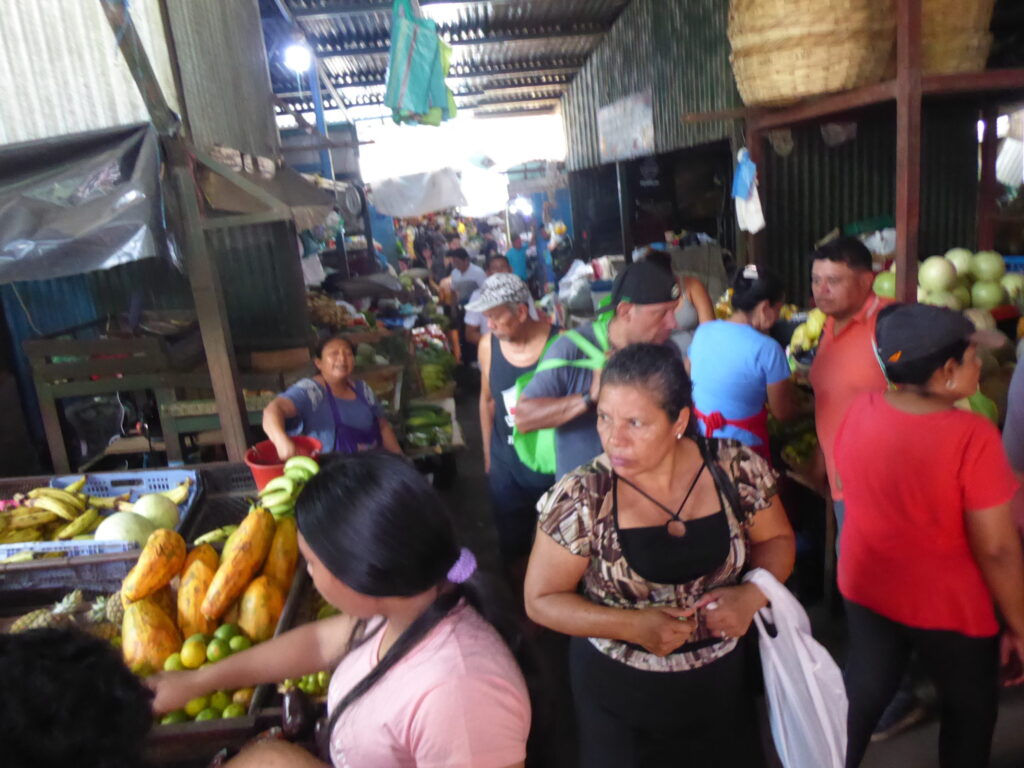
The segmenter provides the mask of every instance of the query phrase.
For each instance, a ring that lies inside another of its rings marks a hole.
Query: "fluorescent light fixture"
[[[521,196],[517,196],[510,205],[510,210],[528,217],[533,215],[533,205],[528,198]]]
[[[296,43],[288,46],[284,51],[284,63],[287,68],[297,73],[307,72],[310,68],[312,64],[312,53],[308,46],[300,43]]]

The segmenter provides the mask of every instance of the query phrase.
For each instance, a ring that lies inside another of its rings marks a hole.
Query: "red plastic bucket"
[[[271,441],[267,440],[257,443],[246,452],[244,459],[252,474],[258,490],[262,490],[268,482],[274,478],[282,475],[284,471],[284,463],[280,459],[276,449]],[[295,445],[297,454],[317,458],[323,448],[320,441],[314,438],[302,435],[291,438]]]

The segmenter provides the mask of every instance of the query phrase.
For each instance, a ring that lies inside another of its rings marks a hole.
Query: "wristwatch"
[[[594,405],[594,402],[589,391],[585,391],[587,392],[582,393],[582,400],[584,404],[588,410]]]

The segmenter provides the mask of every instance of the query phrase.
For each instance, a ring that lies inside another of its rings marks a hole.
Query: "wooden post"
[[[977,203],[977,250],[993,250],[995,245],[995,217],[997,210],[997,202],[998,186],[996,174],[996,168],[998,153],[998,142],[997,129],[998,109],[988,106],[980,113],[985,125],[980,156],[981,167]]]
[[[164,136],[175,134],[180,126],[180,120],[167,103],[130,15],[126,11],[127,4],[121,0],[99,0],[120,47],[121,52],[137,85],[153,124],[159,134]]]
[[[916,302],[919,252],[922,93],[921,80],[921,0],[897,0],[897,90],[896,225],[896,299],[906,302]]]
[[[633,239],[632,214],[632,202],[630,196],[628,177],[628,169],[625,161],[617,161],[616,166],[616,174],[622,246],[624,259],[627,264],[632,262]]]
[[[207,247],[197,199],[197,189],[185,147],[180,141],[167,140],[164,145],[169,159],[172,194],[168,195],[169,221],[177,221],[190,284],[192,291],[226,449],[230,461],[242,462],[248,445],[248,420],[217,266]]]

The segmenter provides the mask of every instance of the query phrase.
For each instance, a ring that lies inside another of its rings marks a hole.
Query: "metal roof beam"
[[[610,24],[591,22],[584,22],[567,25],[546,25],[538,27],[525,27],[510,31],[484,32],[478,37],[468,37],[477,30],[442,30],[441,35],[451,47],[509,43],[579,37],[589,37],[602,35],[610,29]],[[388,55],[389,45],[385,40],[376,43],[335,45],[318,42],[316,53],[323,58],[364,56],[371,55]]]
[[[461,80],[495,78],[529,78],[564,77],[566,83],[583,67],[583,58],[578,63],[571,60],[557,63],[551,62],[513,62],[483,67],[479,66],[468,68],[463,65],[453,65],[452,70],[446,80]],[[336,88],[386,86],[386,73],[382,71],[373,73],[348,75],[336,75],[332,77],[332,82]]]
[[[345,17],[385,12],[390,13],[392,9],[392,0],[370,0],[366,2],[339,2],[323,6],[308,8],[291,8],[292,12],[296,18],[312,21],[328,20]],[[455,6],[482,5],[481,0],[419,0],[420,8]],[[508,5],[517,2],[517,0],[489,0],[488,5]]]
[[[561,100],[561,94],[550,95],[516,96],[510,95],[506,97],[490,98],[488,92],[478,91],[454,94],[456,99],[460,104],[460,108],[480,108],[507,105],[556,103]],[[342,106],[350,108],[379,105],[383,103],[383,94],[375,94],[356,100],[346,100]],[[286,111],[302,113],[314,111],[311,99],[301,98],[299,99],[287,99],[283,101],[292,108]],[[335,104],[327,103],[324,108],[329,109],[340,108]],[[281,105],[277,107],[279,115],[285,111]]]
[[[470,90],[493,92],[502,91],[513,91],[562,88],[568,85],[571,79],[568,75],[550,75],[544,76],[547,80],[531,75],[484,83],[482,87]],[[340,89],[383,87],[386,83],[384,78],[347,83],[337,78],[333,82],[334,88]],[[280,91],[276,95],[286,98],[303,98],[308,94],[304,91]]]

